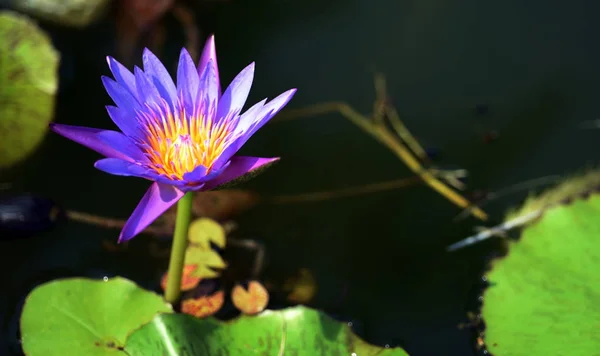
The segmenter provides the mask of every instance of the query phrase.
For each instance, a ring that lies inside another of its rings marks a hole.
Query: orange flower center
[[[223,119],[217,124],[210,118],[204,118],[199,115],[188,115],[183,108],[178,114],[173,115],[170,110],[163,110],[163,115],[153,115],[149,113],[140,114],[147,123],[147,133],[145,141],[146,153],[151,163],[151,167],[158,173],[175,179],[182,180],[185,173],[191,172],[198,166],[205,166],[208,173],[216,159],[223,153],[231,133],[231,124],[229,120]]]

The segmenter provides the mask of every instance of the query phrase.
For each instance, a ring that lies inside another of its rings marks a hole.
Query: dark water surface
[[[215,27],[222,82],[227,82],[250,61],[258,62],[251,103],[294,87],[300,89],[289,107],[293,108],[329,100],[345,100],[361,112],[369,112],[373,101],[372,74],[375,69],[386,74],[392,99],[409,129],[421,139],[440,148],[447,162],[469,169],[471,187],[493,190],[535,177],[572,172],[597,161],[598,131],[578,129],[580,121],[597,119],[597,99],[600,94],[600,55],[596,38],[600,25],[591,21],[600,4],[581,0],[559,5],[539,0],[494,2],[430,0],[359,0],[349,1],[261,1],[241,1],[225,7],[207,21]],[[418,187],[326,202],[259,207],[239,219],[242,234],[265,242],[269,255],[266,276],[306,266],[315,272],[320,287],[314,306],[358,321],[363,336],[371,343],[401,345],[412,355],[474,355],[472,334],[455,326],[463,321],[485,258],[496,249],[492,241],[452,254],[443,251],[447,245],[470,234],[477,221],[451,222],[460,210],[425,186]],[[242,153],[260,156],[281,156],[283,161],[245,186],[268,196],[326,190],[405,177],[411,174],[397,158],[338,114],[269,124],[247,144]],[[77,224],[63,224],[53,231],[33,239],[1,243],[0,266],[4,272],[0,313],[9,319],[19,298],[35,280],[71,274],[121,274],[154,288],[160,269],[142,253],[108,254],[99,247],[101,239],[117,237],[117,233]],[[1,179],[13,182],[15,188],[53,197],[63,206],[108,216],[127,217],[149,185],[146,181],[106,175],[92,168],[97,154],[51,133],[36,155]],[[56,121],[60,123],[111,128],[103,106],[110,103],[98,76],[109,73],[103,58],[112,51],[109,22],[76,34],[58,33],[59,48],[69,55],[72,81],[62,87]],[[500,221],[503,211],[524,197],[523,193],[490,204],[491,224]],[[485,145],[479,127],[500,132],[498,141]],[[478,120],[472,110],[478,104],[489,104],[490,113]],[[169,44],[171,58],[177,58],[180,39]]]

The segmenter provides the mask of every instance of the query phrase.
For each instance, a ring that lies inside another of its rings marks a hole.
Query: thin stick
[[[274,196],[267,199],[267,203],[275,204],[308,203],[347,197],[357,196],[396,189],[403,188],[421,183],[422,181],[419,176],[414,176],[412,177],[357,186],[350,187],[334,190],[326,191],[322,191],[291,195],[284,195]]]
[[[535,219],[541,216],[543,212],[542,210],[538,210],[515,218],[508,221],[502,224],[496,226],[492,228],[486,229],[476,234],[458,242],[451,245],[447,247],[447,251],[451,252],[479,242],[489,238],[493,236],[501,235],[507,231],[519,226],[526,224]]]
[[[399,158],[406,164],[408,168],[418,175],[431,187],[456,205],[464,209],[472,206],[469,201],[436,178],[432,173],[423,167],[420,163],[404,145],[388,130],[385,127],[373,125],[369,120],[357,112],[347,104],[342,102],[328,102],[314,105],[303,109],[288,110],[280,114],[279,120],[289,120],[301,117],[312,116],[325,113],[338,112],[364,131],[369,134],[390,149]],[[470,213],[481,220],[487,220],[487,214],[478,207],[474,207]]]
[[[122,229],[127,221],[125,220],[103,217],[87,213],[70,210],[66,210],[67,219],[91,225],[99,226],[110,229]],[[173,229],[168,227],[156,226],[149,226],[142,232],[157,236],[169,236],[173,234]]]
[[[424,149],[418,141],[414,137],[400,119],[399,115],[396,109],[389,105],[386,108],[386,114],[389,120],[392,127],[396,133],[416,155],[418,159],[425,163],[429,163],[430,160],[428,155]]]
[[[527,181],[518,183],[507,187],[495,192],[490,193],[486,199],[482,202],[472,206],[482,206],[504,196],[512,194],[526,189],[530,189],[538,186],[556,183],[562,177],[558,175],[552,175],[544,177],[532,179]],[[462,220],[468,216],[472,207],[466,209],[455,217],[453,221],[458,221]]]

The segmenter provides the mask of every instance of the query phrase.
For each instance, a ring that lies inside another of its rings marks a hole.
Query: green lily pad
[[[172,313],[171,307],[158,295],[144,290],[132,282],[123,278],[117,277],[106,281],[77,278],[57,280],[36,287],[27,297],[21,318],[21,330],[23,350],[29,356],[45,356],[84,355],[88,356],[118,354],[126,354],[122,351],[127,335],[134,330],[151,321],[157,313]]]
[[[256,316],[242,316],[230,322],[220,322],[213,318],[198,319],[184,314],[158,315],[152,322],[137,330],[127,339],[125,350],[130,356],[153,355],[209,355],[213,356],[228,355],[324,355],[332,356],[339,355],[347,356],[354,355],[362,356],[373,355],[408,355],[401,348],[383,348],[368,344],[352,333],[348,326],[333,319],[314,309],[299,306],[279,311],[266,311]]]
[[[220,223],[208,218],[200,218],[193,221],[190,225],[188,236],[189,243],[186,251],[185,260],[185,265],[197,265],[197,267],[191,274],[192,277],[203,278],[214,278],[220,275],[220,272],[212,269],[225,269],[227,265],[218,252],[212,249],[211,242],[223,249],[226,244],[226,232]]]
[[[58,82],[57,72],[59,60],[59,54],[53,47],[49,38],[35,23],[26,17],[10,11],[0,11],[0,80],[0,167],[8,167],[25,158],[34,151],[48,131],[48,124],[53,119],[55,99]]]
[[[215,244],[220,248],[224,248],[226,243],[226,234],[224,229],[220,223],[208,218],[200,218],[193,221],[190,225],[188,234],[188,238],[191,243],[208,250],[211,242]]]
[[[542,217],[524,228],[520,240],[509,243],[508,254],[504,257],[494,260],[487,277],[491,285],[484,291],[481,315],[486,327],[483,337],[487,350],[495,356],[546,355],[597,355],[600,349],[600,250],[600,195],[594,194],[587,198],[572,195],[600,185],[599,174],[594,172],[581,177],[572,179],[543,195],[537,201],[531,200],[525,205],[522,214],[533,207],[544,208]],[[574,197],[569,203],[563,200],[568,197]]]
[[[26,0],[14,1],[14,8],[19,11],[41,19],[54,22],[60,25],[74,27],[84,27],[98,20],[105,12],[113,0]]]

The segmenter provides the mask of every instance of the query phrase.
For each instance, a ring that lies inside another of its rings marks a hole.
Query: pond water
[[[600,94],[600,53],[596,38],[600,25],[592,20],[600,5],[582,0],[557,5],[540,0],[485,3],[471,0],[356,0],[352,1],[264,0],[259,3],[247,0],[222,7],[205,22],[215,30],[222,81],[227,82],[250,61],[258,62],[250,103],[297,86],[298,92],[289,107],[296,108],[325,101],[342,100],[364,113],[371,111],[374,95],[372,80],[374,69],[386,75],[391,97],[406,125],[418,138],[442,150],[445,162],[469,169],[471,188],[493,190],[536,177],[573,172],[595,162],[598,131],[579,129],[579,122],[598,118],[597,98]],[[487,258],[499,245],[491,241],[451,254],[444,247],[469,235],[480,222],[469,218],[457,224],[451,220],[461,211],[425,185],[323,202],[260,206],[239,218],[240,235],[265,242],[268,254],[265,276],[276,276],[306,266],[317,276],[319,292],[312,305],[360,323],[361,334],[371,343],[403,346],[411,355],[475,355],[473,333],[456,328],[476,298],[477,282]],[[258,156],[281,155],[281,162],[243,187],[255,190],[266,197],[340,188],[411,176],[407,168],[390,152],[339,115],[334,113],[317,117],[269,123],[241,152]],[[108,253],[101,248],[101,241],[117,237],[116,232],[67,222],[36,238],[1,243],[0,268],[4,274],[0,309],[6,332],[18,301],[36,281],[82,273],[92,276],[121,274],[153,289],[157,284],[161,266],[143,254],[143,241],[135,242],[127,253]],[[3,175],[2,180],[14,183],[12,188],[51,197],[63,206],[106,216],[127,217],[148,186],[143,180],[110,176],[93,169],[96,154],[56,135],[49,135],[37,153],[28,161]],[[111,127],[103,107],[110,102],[101,85],[100,75],[109,73],[103,57],[113,52],[109,22],[76,33],[54,29],[56,43],[66,59],[56,122],[97,127]],[[524,198],[526,192],[497,200],[486,208],[492,224],[500,221],[504,211]],[[182,41],[176,37],[165,52],[175,59]],[[494,143],[484,144],[482,135],[496,129],[500,135]],[[489,114],[479,118],[474,115],[475,105],[489,105]]]

